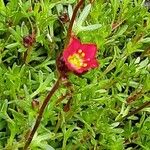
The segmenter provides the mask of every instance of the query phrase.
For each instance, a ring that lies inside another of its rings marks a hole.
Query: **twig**
[[[30,133],[30,134],[27,139],[24,147],[23,150],[27,150],[32,140],[35,133],[38,128],[42,118],[43,114],[44,111],[47,105],[50,100],[50,99],[55,92],[59,87],[59,86],[61,79],[61,75],[57,80],[55,84],[48,94],[43,102],[43,103],[39,111],[39,113],[36,120],[35,124],[31,132]]]
[[[146,102],[138,108],[132,111],[127,115],[123,118],[128,117],[129,117],[137,113],[144,108],[150,105],[150,102]]]
[[[113,23],[112,26],[112,31],[113,31],[117,28],[124,23],[125,20],[123,20],[117,23]]]
[[[140,111],[146,107],[150,105],[150,101],[148,102],[146,102],[143,104],[138,108],[130,112],[125,116],[117,120],[120,122],[122,121],[126,118],[138,113]]]
[[[139,90],[137,90],[132,93],[128,96],[126,100],[128,104],[129,104],[137,100],[141,97],[143,93],[143,89]]]
[[[56,101],[56,105],[57,105],[62,101],[68,96],[68,93],[65,93],[65,95],[63,95]]]

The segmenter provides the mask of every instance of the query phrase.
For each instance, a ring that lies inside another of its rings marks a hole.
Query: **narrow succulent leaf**
[[[92,25],[84,26],[80,27],[80,32],[83,31],[92,31],[100,28],[101,26],[101,24],[96,24]]]
[[[83,23],[86,19],[90,12],[91,8],[91,4],[88,4],[83,10],[80,15],[78,19],[77,20],[77,25],[79,26],[83,24]]]

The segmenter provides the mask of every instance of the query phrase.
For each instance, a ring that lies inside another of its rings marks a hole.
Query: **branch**
[[[35,133],[38,128],[42,118],[43,114],[43,113],[45,109],[48,104],[48,103],[50,100],[50,99],[58,88],[59,88],[59,84],[60,84],[61,77],[59,77],[56,82],[55,84],[48,94],[43,102],[43,103],[39,111],[39,113],[36,120],[35,124],[31,132],[30,133],[30,134],[27,139],[24,147],[23,150],[27,150],[32,140]]]
[[[124,117],[129,117],[137,113],[144,108],[150,105],[150,102],[146,102],[138,108],[132,111],[127,115]]]
[[[68,28],[67,34],[65,48],[68,44],[72,33],[73,22],[74,23],[78,10],[82,5],[84,1],[85,0],[80,0],[75,7],[75,9],[74,9],[72,17]]]

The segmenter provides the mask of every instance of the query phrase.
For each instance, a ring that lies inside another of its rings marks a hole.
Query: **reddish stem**
[[[24,147],[23,150],[27,150],[32,140],[35,133],[38,128],[40,123],[45,109],[48,104],[48,103],[50,100],[50,99],[58,88],[59,88],[60,80],[61,82],[61,77],[59,77],[55,84],[48,94],[43,102],[43,103],[39,111],[39,113],[36,120],[35,124],[31,132],[30,133],[30,134],[27,139]]]
[[[71,17],[70,23],[68,29],[66,40],[66,43],[65,48],[68,44],[72,33],[72,28],[77,14],[78,10],[82,5],[84,1],[85,0],[80,0],[75,7],[74,11],[73,12],[72,19]]]
[[[150,105],[150,101],[148,102],[143,103],[140,107],[130,112],[125,116],[119,119],[118,121],[121,121],[125,119],[126,118],[138,113],[140,111],[146,107]]]
[[[146,102],[144,103],[138,108],[132,111],[127,115],[124,117],[129,117],[137,113],[141,110],[150,105],[150,102]]]

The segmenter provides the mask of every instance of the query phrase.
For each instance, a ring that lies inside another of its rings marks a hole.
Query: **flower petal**
[[[91,60],[90,62],[88,62],[86,67],[83,67],[79,69],[77,69],[74,71],[78,74],[82,74],[90,70],[90,69],[98,67],[99,65],[98,61],[95,59]]]
[[[67,60],[68,57],[73,54],[77,52],[77,51],[80,47],[81,45],[80,40],[74,37],[73,36],[70,40],[69,44],[64,51],[63,54],[64,59]]]
[[[95,68],[99,66],[99,64],[97,60],[95,59],[90,60],[92,61],[87,61],[83,62],[87,64],[88,65],[81,68],[80,67],[80,71],[82,68],[83,71],[87,71],[93,68]]]
[[[97,60],[95,59],[91,60],[88,64],[88,67],[91,68],[95,68],[99,66],[99,64]]]
[[[97,46],[94,44],[82,44],[81,47],[82,50],[85,54],[85,59],[91,59],[95,58],[97,49]]]

